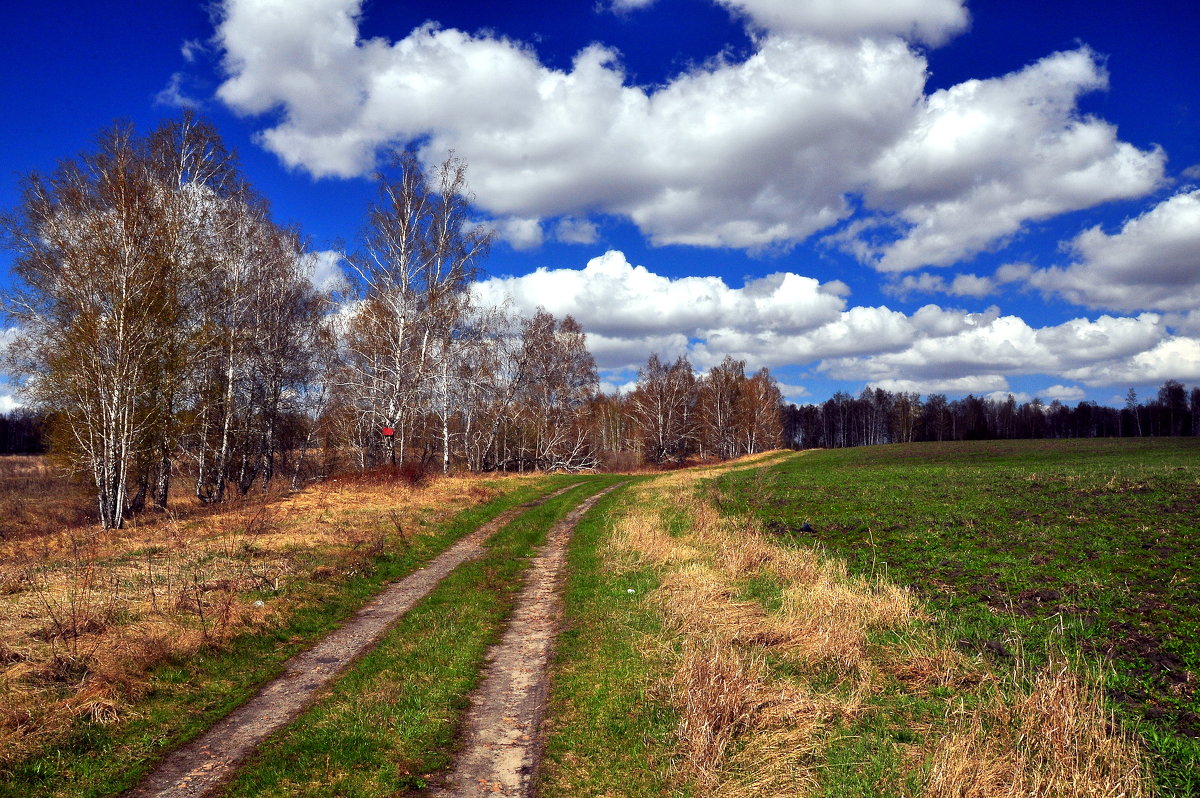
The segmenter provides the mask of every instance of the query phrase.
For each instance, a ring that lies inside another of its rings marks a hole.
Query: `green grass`
[[[389,795],[425,787],[452,765],[456,733],[471,690],[477,685],[487,647],[498,640],[522,583],[522,575],[549,528],[587,495],[615,482],[614,477],[599,477],[519,517],[494,536],[485,557],[461,565],[387,634],[378,647],[353,666],[315,706],[261,748],[230,786],[229,796],[354,796]]]
[[[849,563],[853,573],[882,576],[914,588],[934,613],[939,631],[965,651],[982,656],[1004,670],[1020,654],[1035,662],[1061,646],[1083,667],[1105,671],[1108,696],[1123,718],[1146,738],[1161,795],[1200,795],[1200,594],[1195,565],[1200,559],[1200,441],[1192,439],[1126,439],[1120,440],[990,442],[904,445],[806,453],[758,472],[733,473],[719,479],[715,492],[725,513],[754,513],[783,543],[818,546]],[[834,745],[830,757],[863,761],[857,742]],[[846,735],[866,740],[879,737],[865,721]],[[769,586],[747,586],[747,592],[769,598]],[[829,795],[848,794],[830,787]]]
[[[591,795],[624,796],[684,796],[692,793],[671,778],[670,769],[678,718],[665,699],[653,689],[661,676],[662,663],[653,656],[654,647],[664,634],[658,614],[643,601],[659,582],[652,569],[614,570],[607,566],[603,550],[614,516],[629,493],[625,492],[604,498],[576,530],[569,553],[570,574],[566,590],[565,630],[558,639],[549,708],[550,726],[539,794],[545,798]]]
[[[130,718],[120,723],[103,726],[82,720],[68,738],[43,754],[16,764],[9,772],[0,774],[0,798],[27,798],[45,796],[69,798],[113,795],[131,787],[166,753],[193,738],[252,695],[260,685],[277,675],[286,659],[310,645],[347,618],[387,583],[409,574],[475,528],[508,509],[578,479],[560,476],[521,485],[488,503],[469,509],[442,523],[432,535],[420,537],[409,547],[385,551],[375,558],[370,568],[342,582],[317,584],[299,580],[287,589],[307,596],[281,626],[266,633],[238,637],[224,650],[206,652],[185,661],[168,663],[151,673],[149,693],[130,708]]]

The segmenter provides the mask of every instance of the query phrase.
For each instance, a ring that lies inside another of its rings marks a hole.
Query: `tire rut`
[[[210,727],[208,731],[171,753],[134,788],[125,793],[125,798],[206,798],[234,775],[239,764],[271,735],[292,721],[317,700],[319,694],[354,661],[371,649],[396,621],[436,587],[439,582],[461,564],[481,556],[486,540],[528,509],[540,505],[584,483],[575,483],[506,511],[459,540],[418,570],[387,587],[343,624],[311,648],[292,657],[284,665],[283,673],[261,688],[251,699]]]
[[[562,613],[561,584],[569,539],[576,525],[599,499],[626,483],[608,487],[585,500],[554,526],[527,573],[526,581],[503,637],[488,652],[482,682],[472,696],[465,722],[464,741],[453,772],[446,779],[445,786],[432,793],[438,798],[464,798],[468,796],[508,796],[513,798],[531,796],[544,743],[541,727],[548,696],[548,666]]]

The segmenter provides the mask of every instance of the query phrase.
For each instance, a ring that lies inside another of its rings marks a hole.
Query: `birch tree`
[[[230,170],[225,152],[211,146],[211,130],[194,124],[186,132],[164,126],[149,139],[138,137],[129,126],[117,126],[100,135],[95,150],[63,163],[51,177],[33,174],[25,180],[21,206],[4,221],[8,244],[16,253],[16,287],[7,298],[7,312],[21,330],[10,350],[12,371],[24,381],[25,394],[33,403],[56,411],[66,427],[70,461],[90,474],[95,485],[101,525],[110,528],[122,526],[130,500],[131,478],[138,469],[145,475],[157,459],[160,470],[171,437],[172,409],[168,396],[176,392],[188,345],[178,333],[187,309],[186,291],[195,235],[188,194],[223,191]],[[165,503],[165,488],[159,485],[158,498]]]
[[[521,333],[522,387],[522,411],[529,433],[529,443],[525,456],[532,467],[547,470],[578,470],[595,468],[597,460],[582,412],[597,390],[598,382],[595,360],[587,349],[585,336],[579,324],[570,315],[560,321],[540,307],[525,324]]]
[[[378,175],[378,199],[370,208],[362,247],[351,261],[359,287],[359,303],[346,327],[343,351],[345,367],[337,384],[345,406],[356,409],[356,435],[363,465],[384,459],[403,460],[409,442],[423,441],[423,456],[430,456],[432,439],[439,443],[443,471],[450,468],[452,396],[452,373],[461,327],[470,310],[468,288],[491,244],[490,234],[470,222],[465,163],[451,155],[428,175],[416,155],[409,150],[396,155],[390,171]],[[378,432],[385,427],[396,431],[387,441]],[[441,419],[436,431],[427,426],[431,418]]]
[[[644,457],[652,462],[661,463],[671,460],[681,462],[692,452],[696,438],[696,381],[691,365],[684,356],[669,365],[661,361],[657,354],[652,354],[643,368],[639,372],[637,386],[628,398],[630,413],[640,433]]]

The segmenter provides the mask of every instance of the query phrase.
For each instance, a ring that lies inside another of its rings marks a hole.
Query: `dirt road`
[[[444,788],[434,793],[441,798],[476,796],[531,796],[544,741],[540,729],[548,694],[548,667],[561,614],[561,580],[570,535],[582,517],[599,499],[621,485],[616,485],[590,497],[554,526],[528,572],[526,583],[503,638],[489,650],[482,684],[472,696],[466,720],[463,748]]]
[[[126,793],[126,798],[202,798],[213,794],[219,786],[231,778],[239,764],[272,734],[290,722],[315,701],[319,693],[359,657],[373,647],[386,631],[457,566],[482,554],[485,541],[525,511],[578,486],[578,482],[503,513],[459,541],[422,568],[384,590],[343,625],[313,647],[287,661],[283,674],[262,688],[253,698],[209,729],[205,734],[173,752],[134,789]]]

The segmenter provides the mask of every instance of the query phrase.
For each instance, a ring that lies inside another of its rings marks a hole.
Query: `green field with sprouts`
[[[1045,661],[1051,652],[1062,651],[1081,667],[1101,671],[1107,700],[1123,723],[1145,738],[1161,795],[1200,795],[1200,590],[1196,570],[1200,548],[1200,439],[1119,439],[918,444],[817,451],[763,469],[729,474],[709,488],[723,513],[755,515],[765,531],[784,545],[816,547],[848,562],[852,573],[877,576],[911,587],[933,614],[935,626],[963,652],[983,656],[1000,668]]]

